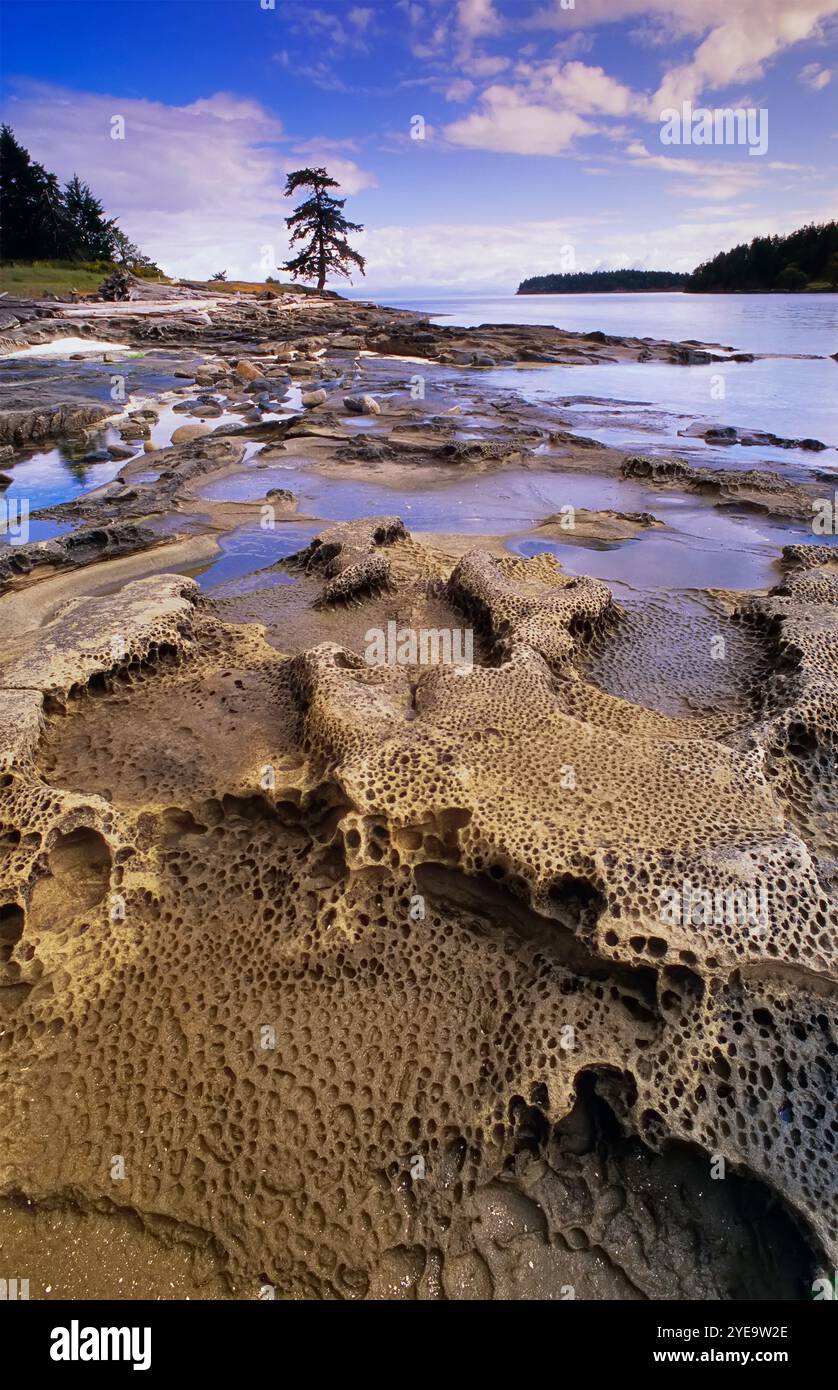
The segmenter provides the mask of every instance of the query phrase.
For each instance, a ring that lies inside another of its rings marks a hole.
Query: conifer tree
[[[114,259],[117,252],[117,242],[114,234],[115,224],[105,217],[103,205],[92,193],[89,187],[75,175],[65,186],[64,201],[74,255],[82,259]]]
[[[62,193],[57,178],[33,160],[16,139],[10,127],[4,125],[0,130],[0,243],[4,259],[26,258],[32,259],[61,257],[68,254],[71,243]]]
[[[328,273],[348,277],[353,265],[365,274],[365,259],[350,247],[346,238],[347,233],[363,231],[363,226],[348,221],[341,212],[347,200],[336,198],[327,191],[340,185],[323,168],[307,168],[290,173],[287,177],[285,195],[292,196],[299,188],[310,188],[312,192],[285,221],[290,230],[292,247],[301,242],[306,243],[296,256],[288,260],[282,268],[300,279],[316,279],[318,291],[323,291]]]
[[[57,177],[31,158],[8,125],[0,127],[0,255],[5,260],[103,260],[156,269],[119,227],[115,219],[108,218],[101,202],[78,176],[74,175],[62,190]]]

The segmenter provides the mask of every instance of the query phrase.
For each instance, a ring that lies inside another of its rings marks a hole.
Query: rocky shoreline
[[[573,403],[527,400],[493,375],[512,366],[741,362],[731,348],[512,325],[447,328],[416,314],[333,298],[221,296],[182,287],[164,302],[97,306],[2,301],[2,351],[104,337],[144,356],[100,352],[98,363],[7,357],[0,372],[0,463],[11,480],[40,443],[71,438],[80,461],[100,453],[115,466],[109,482],[31,512],[56,535],[0,549],[0,756],[3,762],[0,919],[0,1247],[59,1296],[258,1298],[266,1283],[282,1298],[578,1298],[800,1298],[838,1258],[836,1172],[838,845],[838,550],[805,535],[822,482],[757,464],[760,446],[817,452],[827,479],[834,449],[750,431],[688,437],[691,459],[617,449],[580,434]],[[522,540],[642,549],[673,528],[672,506],[765,518],[798,538],[776,550],[772,582],[753,594],[713,585],[689,602],[631,594],[564,568],[554,553],[512,553],[511,524],[469,535],[454,511],[437,530],[412,526],[399,497],[446,497],[445,488],[530,475],[602,481],[602,506],[545,507]],[[369,634],[472,632],[472,665],[368,659]],[[386,489],[394,503],[383,514],[337,521],[299,508],[298,475],[322,484]],[[233,535],[288,534],[286,551],[206,593],[196,583]],[[757,467],[694,463],[696,449],[750,443]],[[108,383],[141,368],[169,384],[114,404]]]

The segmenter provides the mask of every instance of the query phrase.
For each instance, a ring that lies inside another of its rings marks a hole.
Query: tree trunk
[[[319,245],[319,257],[317,291],[321,294],[325,288],[326,270],[326,253],[323,224],[322,219],[322,211],[320,208],[320,195],[318,190],[317,198],[319,215],[318,241]]]

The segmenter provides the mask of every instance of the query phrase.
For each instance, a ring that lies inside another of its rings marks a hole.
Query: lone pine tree
[[[323,291],[328,272],[347,277],[354,265],[365,274],[365,259],[350,247],[346,238],[346,233],[363,231],[363,226],[348,221],[341,212],[347,200],[335,198],[326,190],[340,186],[323,167],[293,171],[287,177],[285,195],[290,197],[300,188],[310,188],[314,191],[286,220],[292,246],[304,241],[305,245],[295,257],[284,263],[282,269],[301,279],[316,279],[318,291]]]

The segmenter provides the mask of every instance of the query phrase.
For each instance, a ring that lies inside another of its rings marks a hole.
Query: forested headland
[[[683,289],[688,278],[685,273],[631,269],[613,271],[571,272],[531,277],[522,281],[517,290],[517,294],[541,294],[655,291]]]
[[[719,254],[697,267],[688,279],[685,287],[688,292],[738,292],[826,290],[838,288],[838,221],[819,225],[810,224],[786,236],[758,237]]]
[[[786,236],[756,237],[708,259],[690,273],[633,269],[580,271],[535,276],[522,280],[517,294],[553,294],[682,290],[695,293],[778,292],[826,291],[838,289],[838,221],[822,224],[810,224]]]

